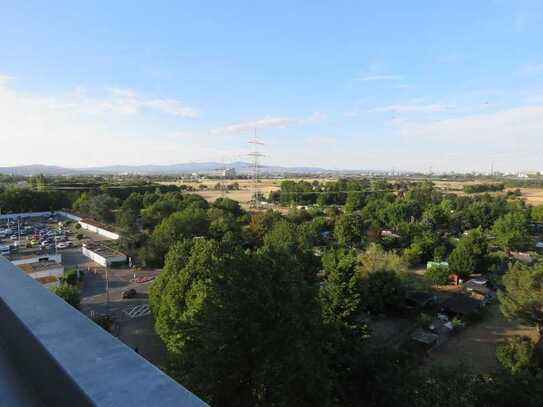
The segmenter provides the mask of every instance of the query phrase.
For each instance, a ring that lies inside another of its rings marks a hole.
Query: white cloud
[[[235,134],[253,131],[254,129],[285,128],[291,126],[317,122],[325,118],[327,116],[319,111],[310,116],[305,118],[277,117],[267,117],[255,120],[237,123],[211,130],[212,134]]]
[[[180,106],[157,99],[143,99],[135,93],[125,92],[109,92],[106,98],[88,98],[84,89],[77,89],[75,93],[67,97],[57,98],[18,92],[4,81],[0,83],[0,145],[4,146],[0,159],[0,166],[17,165],[35,163],[62,165],[76,167],[107,164],[128,164],[173,163],[195,159],[213,159],[225,153],[212,143],[202,143],[202,139],[145,116],[129,116],[129,119],[119,120],[122,112],[135,113],[147,108],[158,109],[162,111],[175,110]],[[94,108],[97,114],[89,115],[86,109]]]
[[[75,107],[82,111],[89,113],[111,112],[125,114],[137,114],[147,110],[152,110],[180,117],[189,118],[199,117],[199,113],[195,108],[185,105],[178,101],[173,99],[145,98],[133,90],[127,89],[112,88],[108,89],[105,95],[99,96],[90,96],[86,89],[79,87],[74,91],[74,99],[72,104],[66,104],[67,107]]]
[[[483,113],[442,120],[433,120],[424,122],[408,121],[403,121],[396,123],[399,133],[403,140],[410,143],[411,152],[418,151],[418,157],[424,157],[427,161],[431,156],[442,169],[455,169],[459,170],[474,169],[487,169],[489,163],[493,158],[499,157],[500,170],[515,170],[519,168],[542,170],[541,152],[543,148],[543,105],[532,105],[506,109],[490,113]]]
[[[11,76],[5,75],[0,74],[0,86],[4,86],[6,84],[10,81],[14,80],[15,78]]]
[[[374,108],[369,111],[382,112],[410,113],[433,113],[444,112],[452,109],[452,106],[441,104],[399,104],[395,105],[392,105],[381,107]]]
[[[152,110],[179,117],[188,118],[195,118],[200,115],[199,111],[193,107],[185,105],[175,99],[159,98],[146,98],[135,91],[128,89],[110,88],[101,94],[97,95],[91,95],[85,87],[78,87],[69,95],[58,98],[46,98],[48,105],[57,109],[72,109],[87,113],[105,113],[110,112],[124,114],[137,114],[147,110]],[[8,89],[8,83],[16,78],[4,75],[0,75],[0,87]]]
[[[396,81],[401,80],[404,78],[402,76],[396,75],[386,75],[383,74],[379,75],[369,75],[363,76],[356,78],[357,80],[362,81]]]
[[[442,139],[453,139],[470,143],[477,142],[485,142],[491,140],[496,144],[522,144],[526,145],[530,142],[538,141],[538,144],[543,146],[543,105],[535,105],[512,108],[489,113],[471,115],[450,119],[430,121],[425,123],[410,122],[404,129],[405,133],[422,135]]]

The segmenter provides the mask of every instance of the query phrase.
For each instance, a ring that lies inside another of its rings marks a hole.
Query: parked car
[[[70,247],[70,242],[57,242],[55,247],[57,248],[55,249],[65,249],[69,247]]]
[[[122,298],[124,299],[128,299],[133,298],[137,295],[137,291],[133,288],[126,290],[122,292]]]
[[[53,242],[49,239],[43,239],[40,244],[42,247],[51,245]]]

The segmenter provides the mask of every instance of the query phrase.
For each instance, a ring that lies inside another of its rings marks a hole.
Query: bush
[[[77,285],[78,279],[77,272],[75,269],[71,269],[65,273],[61,280],[63,284],[67,284],[73,286]]]
[[[419,265],[422,260],[423,252],[422,248],[418,245],[417,244],[413,244],[408,248],[404,250],[404,256],[409,265],[410,266],[414,266]]]
[[[529,367],[532,363],[534,354],[534,345],[530,338],[521,336],[515,336],[496,346],[496,356],[502,367],[510,371],[513,375]]]
[[[113,325],[114,321],[112,317],[108,315],[100,315],[93,318],[93,321],[107,331],[110,332]]]
[[[447,255],[447,247],[443,245],[441,245],[435,248],[433,253],[434,261],[439,261],[437,262],[443,261],[446,259]]]
[[[434,285],[447,285],[449,281],[448,280],[449,275],[450,275],[448,267],[433,266],[425,273],[425,277]]]
[[[80,302],[80,291],[75,287],[64,283],[52,289],[55,294],[74,307],[78,309]]]

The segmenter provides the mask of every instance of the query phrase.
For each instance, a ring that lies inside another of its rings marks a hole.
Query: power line
[[[252,151],[248,155],[252,160],[252,181],[253,179],[251,190],[251,206],[255,208],[259,208],[260,198],[259,181],[260,163],[260,159],[265,156],[260,152],[259,148],[265,144],[256,137],[256,129],[254,129],[254,138],[247,142],[252,146]]]

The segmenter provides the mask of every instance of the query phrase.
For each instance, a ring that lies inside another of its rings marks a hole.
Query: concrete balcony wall
[[[0,256],[0,359],[10,359],[0,367],[0,378],[17,378],[18,387],[0,385],[0,404],[7,400],[12,405],[77,406],[206,406],[201,400],[104,330]],[[25,396],[33,399],[31,404],[17,392],[25,388]]]

